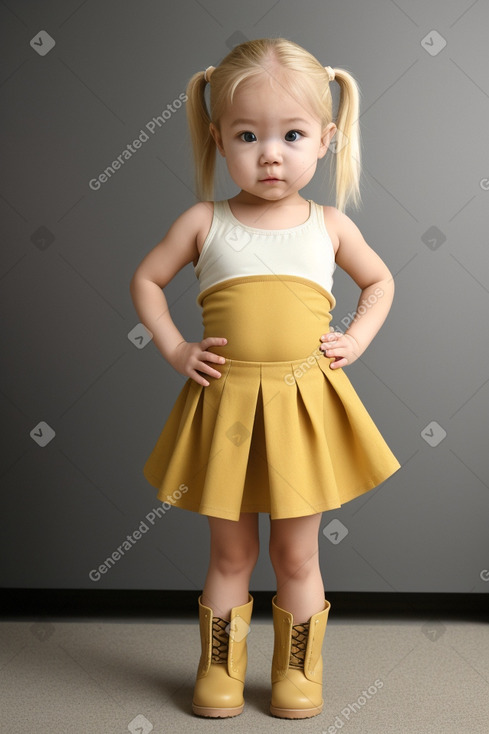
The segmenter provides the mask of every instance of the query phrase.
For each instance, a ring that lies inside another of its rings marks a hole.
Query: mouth
[[[266,177],[266,178],[259,180],[262,182],[277,182],[282,180],[274,177]]]

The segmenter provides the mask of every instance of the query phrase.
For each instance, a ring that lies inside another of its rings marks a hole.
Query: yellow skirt
[[[222,374],[219,379],[205,374],[210,386],[199,385],[191,377],[186,381],[144,466],[144,476],[158,491],[157,498],[174,506],[223,519],[239,520],[240,512],[266,512],[274,519],[305,516],[334,509],[379,485],[401,467],[342,369],[330,369],[331,361],[319,348],[321,334],[328,332],[335,298],[313,281],[298,276],[252,275],[227,280],[203,291],[196,300],[203,308],[204,336],[227,337],[228,344],[208,350],[226,357],[225,364],[208,363]]]

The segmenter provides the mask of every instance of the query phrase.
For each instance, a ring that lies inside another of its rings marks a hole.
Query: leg
[[[270,556],[277,578],[277,595],[272,600],[274,635],[274,647],[271,676],[272,683],[271,714],[280,718],[293,719],[309,718],[320,714],[323,708],[322,687],[323,663],[321,651],[330,605],[324,598],[324,586],[319,568],[318,533],[321,513],[310,516],[271,521]]]
[[[324,608],[324,585],[319,567],[318,534],[322,513],[309,516],[275,520],[271,520],[270,543],[270,558],[277,578],[277,605],[293,614],[294,624],[301,624],[308,621],[311,616]]]
[[[248,592],[250,577],[257,560],[259,551],[258,513],[242,513],[238,522],[210,517],[211,547],[209,568],[203,592],[199,600],[199,619],[202,649],[192,703],[193,712],[200,716],[215,718],[233,717],[243,712],[244,702],[243,693],[247,663],[247,635],[251,619],[253,599]]]
[[[212,609],[214,615],[228,620],[232,608],[247,603],[250,578],[257,561],[259,553],[258,513],[241,513],[239,521],[233,521],[212,517],[208,517],[211,536],[209,567],[202,595],[202,604]]]

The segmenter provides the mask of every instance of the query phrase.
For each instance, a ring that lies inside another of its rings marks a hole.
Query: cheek
[[[305,170],[311,167],[311,157],[309,156],[305,153],[303,153],[297,160],[297,167],[302,170]]]
[[[303,150],[301,156],[301,163],[304,168],[308,168],[317,163],[319,151],[315,146],[308,146],[307,149]]]
[[[250,174],[250,166],[246,159],[246,157],[242,155],[233,155],[226,158],[226,163],[229,173],[235,182],[247,180]]]
[[[235,168],[239,168],[244,169],[249,168],[252,162],[249,152],[241,148],[237,150],[235,149],[231,151],[231,155],[229,157],[229,165]]]

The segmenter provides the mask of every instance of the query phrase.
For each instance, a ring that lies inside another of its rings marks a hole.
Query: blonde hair
[[[332,121],[332,99],[328,72],[312,54],[293,42],[282,38],[268,38],[248,41],[237,45],[212,71],[210,87],[210,114],[205,99],[205,91],[208,81],[207,74],[202,70],[192,76],[188,84],[186,109],[192,144],[195,166],[196,187],[199,198],[212,199],[214,195],[214,179],[217,147],[209,129],[211,120],[219,130],[219,122],[228,104],[232,102],[238,85],[261,74],[284,70],[281,81],[296,100],[305,101],[320,120],[323,129]],[[360,202],[359,181],[360,175],[359,88],[353,77],[345,69],[333,68],[335,78],[341,89],[336,123],[336,207],[343,212],[350,200],[357,207]]]

